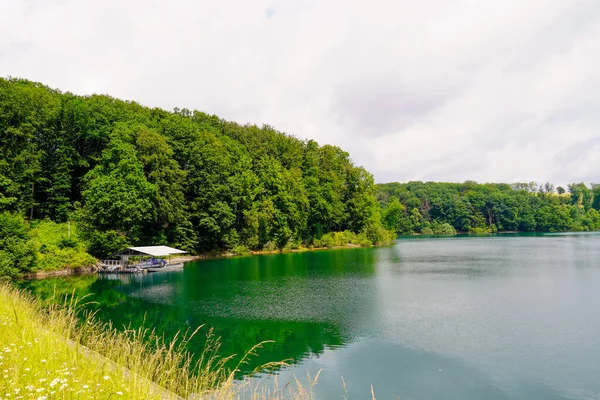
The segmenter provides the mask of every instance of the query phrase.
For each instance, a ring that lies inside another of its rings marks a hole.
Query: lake
[[[286,360],[291,364],[279,372],[279,384],[322,371],[314,391],[318,399],[342,398],[359,399],[369,398],[372,384],[377,399],[600,399],[600,233],[531,234],[507,234],[488,237],[400,238],[394,247],[347,249],[199,261],[187,264],[184,270],[143,275],[97,276],[46,279],[27,283],[28,287],[43,298],[54,291],[92,293],[101,317],[118,325],[144,323],[170,336],[179,330],[204,324],[222,337],[224,354],[242,354],[259,341],[270,340],[244,372],[269,361]],[[201,337],[191,345],[201,348]],[[347,386],[343,390],[342,375]]]

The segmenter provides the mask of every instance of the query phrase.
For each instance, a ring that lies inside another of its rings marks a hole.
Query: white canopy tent
[[[146,255],[150,256],[159,257],[168,256],[176,254],[184,254],[188,252],[181,250],[166,246],[161,245],[159,246],[151,246],[133,247],[129,247],[119,254],[124,254],[127,250],[131,250],[133,252],[128,255]]]

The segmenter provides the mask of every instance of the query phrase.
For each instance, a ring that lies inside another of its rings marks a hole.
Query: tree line
[[[548,183],[541,185],[534,183],[496,184],[488,183],[482,184],[468,181],[463,183],[412,182],[404,183],[389,183],[377,185],[378,198],[382,206],[382,217],[385,227],[400,234],[422,233],[427,234],[453,234],[457,232],[488,233],[500,231],[547,232],[600,230],[600,184],[572,183],[565,189]]]
[[[349,231],[362,243],[379,244],[389,242],[393,237],[383,227],[373,176],[363,168],[353,165],[348,153],[337,147],[299,139],[268,126],[241,125],[198,111],[177,108],[172,112],[102,95],[81,96],[63,92],[23,79],[0,79],[0,212],[33,220],[48,219],[57,222],[76,221],[92,255],[103,257],[127,245],[142,244],[169,244],[193,252],[220,250],[244,251],[309,246],[334,232]]]

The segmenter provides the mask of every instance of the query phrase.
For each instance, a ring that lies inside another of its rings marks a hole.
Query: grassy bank
[[[120,332],[108,325],[99,324],[91,314],[83,320],[79,320],[76,315],[77,304],[72,303],[59,307],[43,308],[39,301],[7,284],[0,284],[0,370],[2,374],[0,381],[0,398],[13,399],[23,398],[50,399],[92,398],[101,399],[125,398],[134,399],[185,398],[237,399],[243,392],[248,399],[312,399],[311,390],[296,383],[283,389],[262,387],[248,381],[234,381],[235,368],[226,367],[228,359],[218,356],[219,342],[215,337],[209,337],[208,344],[196,363],[184,348],[191,334],[179,336],[167,344],[156,332],[143,328]],[[250,356],[259,348],[255,348],[246,356]]]
[[[37,272],[52,271],[67,269],[76,269],[95,265],[97,260],[87,252],[87,243],[81,238],[77,223],[58,223],[48,220],[27,221],[21,216],[4,212],[0,214],[0,277],[15,277]]]

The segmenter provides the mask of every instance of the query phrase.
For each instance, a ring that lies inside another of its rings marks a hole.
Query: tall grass
[[[262,344],[258,344],[245,355],[236,367],[227,367],[230,358],[219,356],[220,341],[209,330],[206,347],[196,359],[186,349],[186,344],[199,331],[183,332],[167,343],[162,336],[147,328],[117,330],[109,324],[100,323],[91,312],[80,318],[78,299],[63,305],[43,307],[38,300],[6,283],[0,284],[0,399],[34,398],[39,400],[84,398],[97,399],[188,399],[313,399],[312,387],[318,379],[318,375],[304,387],[297,379],[292,385],[279,386],[275,378],[269,386],[247,379],[238,382],[234,377],[240,365],[259,350]],[[261,367],[261,372],[284,364],[275,363]]]

